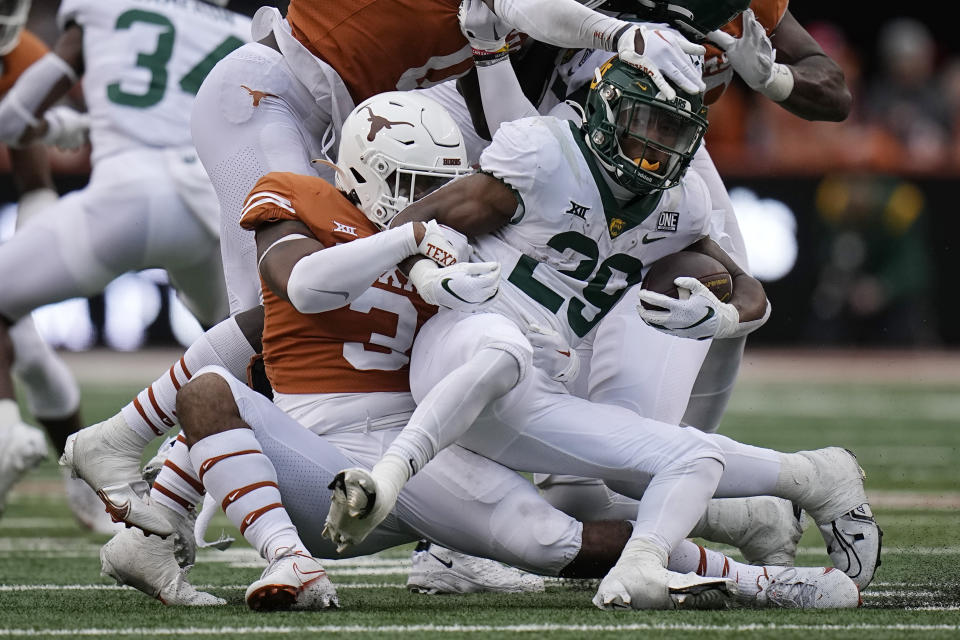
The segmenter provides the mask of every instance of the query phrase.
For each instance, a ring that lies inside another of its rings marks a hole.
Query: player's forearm
[[[497,63],[486,65],[477,64],[477,71],[484,113],[491,138],[502,123],[538,115],[537,110],[524,94],[509,59],[504,58]]]
[[[326,248],[301,258],[292,268],[286,287],[286,294],[292,305],[302,313],[319,313],[343,307],[367,290],[384,272],[418,251],[413,225],[409,224],[347,243]]]
[[[46,146],[34,144],[18,149],[13,148],[9,149],[10,155],[11,173],[13,177],[15,187],[20,195],[42,189],[56,189],[51,175]]]
[[[78,78],[72,67],[54,53],[49,53],[28,68],[19,78],[0,103],[0,141],[10,146],[25,144],[46,132],[46,124],[41,117],[45,110],[64,95],[76,82]]]
[[[590,48],[616,51],[618,37],[630,27],[630,23],[598,13],[572,0],[492,0],[491,4],[494,12],[510,25],[540,41],[566,48]]]
[[[835,62],[825,55],[817,55],[802,60],[789,66],[794,80],[793,88],[788,97],[778,104],[799,117],[813,121],[844,121],[849,114],[852,102],[852,97],[846,84],[843,72]]]
[[[742,272],[737,276],[733,277],[733,294],[728,302],[736,308],[739,313],[741,323],[757,320],[764,317],[768,310],[769,303],[762,285],[759,281],[748,274]]]

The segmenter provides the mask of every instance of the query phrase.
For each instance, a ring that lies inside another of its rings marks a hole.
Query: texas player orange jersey
[[[274,389],[282,393],[409,392],[409,356],[415,334],[438,309],[422,301],[404,275],[394,268],[384,273],[372,286],[347,306],[320,314],[302,314],[263,285],[265,315],[263,354],[266,373]],[[248,196],[240,222],[244,228],[254,229],[265,223],[281,220],[300,220],[322,244],[328,247],[376,234],[378,230],[341,192],[321,178],[274,171],[261,178]],[[329,289],[336,289],[336,282],[330,282]]]
[[[733,79],[733,69],[723,55],[721,50],[707,42],[703,74],[707,87],[705,95],[705,104],[711,104],[719,98]],[[769,36],[779,23],[788,8],[788,0],[752,0],[750,8]],[[743,28],[743,18],[741,14],[720,29],[738,38],[742,36]]]
[[[2,57],[2,68],[0,68],[0,96],[6,93],[14,84],[25,69],[45,55],[48,51],[47,46],[38,38],[24,29],[20,34],[20,38],[16,47],[6,55]]]
[[[331,65],[343,79],[356,103],[380,92],[428,87],[447,79],[465,74],[473,65],[470,47],[460,30],[457,15],[460,0],[290,0],[287,17],[294,35],[308,50]]]

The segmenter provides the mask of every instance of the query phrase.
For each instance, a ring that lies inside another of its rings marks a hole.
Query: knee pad
[[[522,569],[544,575],[556,575],[574,559],[580,548],[582,529],[580,522],[558,510],[537,495],[526,493],[520,496],[510,494],[496,506],[491,522],[491,537],[494,546],[505,551],[515,558],[510,563]]]

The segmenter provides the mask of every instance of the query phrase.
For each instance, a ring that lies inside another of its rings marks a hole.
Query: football
[[[641,284],[642,288],[666,295],[678,299],[679,293],[674,281],[676,278],[685,276],[697,278],[722,302],[728,301],[733,292],[732,277],[724,266],[717,260],[705,254],[692,251],[682,251],[665,256],[653,263]],[[655,308],[644,303],[645,308]]]

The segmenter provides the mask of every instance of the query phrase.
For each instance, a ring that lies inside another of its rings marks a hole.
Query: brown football
[[[642,288],[663,294],[678,299],[678,290],[674,283],[675,278],[686,276],[698,279],[722,302],[727,302],[733,293],[732,277],[723,265],[715,259],[705,254],[692,251],[682,251],[665,256],[653,263],[641,284]],[[644,307],[653,308],[644,303]]]

